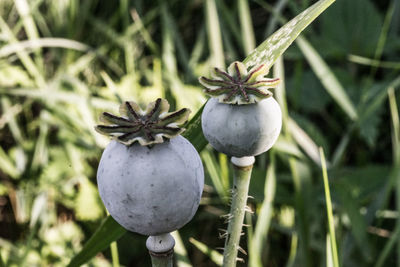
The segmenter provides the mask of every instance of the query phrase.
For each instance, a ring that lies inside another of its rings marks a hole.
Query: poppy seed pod
[[[206,105],[202,115],[202,127],[204,135],[211,145],[218,151],[230,156],[239,157],[258,155],[270,149],[276,141],[279,135],[282,124],[282,114],[278,103],[271,97],[253,104],[245,105],[234,105],[219,103],[217,99],[211,98]]]
[[[106,125],[97,126],[96,130],[104,134],[111,135],[115,140],[111,141],[102,154],[97,173],[97,179],[100,196],[111,216],[126,229],[145,235],[155,236],[171,232],[180,228],[192,219],[199,205],[204,183],[204,173],[201,160],[196,150],[191,143],[179,134],[183,130],[177,126],[187,120],[188,110],[180,110],[172,113],[168,113],[169,106],[166,100],[159,99],[150,104],[145,112],[132,102],[125,102],[121,108],[123,117],[119,117],[103,112],[102,120]]]
[[[199,81],[205,88],[204,92],[212,97],[206,104],[202,114],[202,127],[204,135],[211,145],[217,150],[230,156],[238,157],[253,156],[260,154],[271,148],[278,138],[282,124],[282,114],[279,104],[273,99],[272,93],[267,89],[278,86],[280,79],[270,79],[263,77],[269,73],[266,65],[255,66],[248,71],[246,66],[240,62],[233,62],[228,68],[227,72],[218,68],[214,68],[212,72],[212,78],[200,77]]]

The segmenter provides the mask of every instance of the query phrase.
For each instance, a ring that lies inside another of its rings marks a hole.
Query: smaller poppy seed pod
[[[196,150],[191,143],[179,134],[184,130],[178,126],[186,121],[188,114],[188,110],[184,109],[174,112],[168,113],[169,106],[166,100],[159,99],[149,104],[147,110],[143,111],[133,102],[125,102],[120,109],[123,116],[119,117],[108,113],[103,113],[102,120],[106,125],[97,126],[96,130],[103,134],[111,135],[113,139],[103,152],[98,168],[97,179],[100,196],[111,216],[123,227],[133,232],[151,236],[161,236],[180,228],[192,219],[199,205],[204,183],[204,174],[202,162]]]
[[[269,71],[265,65],[255,66],[248,71],[245,65],[240,62],[233,62],[228,68],[227,72],[218,68],[214,68],[212,72],[212,78],[200,77],[199,81],[205,88],[205,93],[211,96],[204,109],[202,115],[202,128],[205,137],[212,146],[218,151],[234,157],[239,157],[254,156],[262,153],[271,148],[279,136],[282,125],[282,113],[279,105],[272,96],[272,93],[267,89],[278,86],[280,79],[269,79],[264,77]]]
[[[282,114],[278,103],[271,97],[257,103],[246,105],[234,105],[219,103],[217,99],[211,98],[207,103],[202,114],[202,128],[205,137],[212,146],[218,151],[224,153],[229,156],[239,157],[252,156],[256,156],[270,149],[276,141],[280,133],[282,125]]]

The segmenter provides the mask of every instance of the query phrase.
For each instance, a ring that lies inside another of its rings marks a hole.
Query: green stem
[[[173,258],[175,241],[171,234],[167,233],[168,234],[164,234],[157,236],[151,236],[147,239],[146,244],[150,254],[152,263],[152,267],[173,267]]]
[[[150,253],[152,265],[152,267],[173,267],[173,250],[172,250],[165,253]]]
[[[110,244],[110,245],[112,261],[112,266],[115,267],[120,267],[119,260],[118,249],[117,242],[115,241]]]
[[[232,157],[232,162],[234,169],[234,178],[232,192],[232,201],[230,214],[228,216],[229,222],[226,240],[225,243],[223,263],[223,267],[232,267],[236,266],[237,256],[238,250],[240,249],[239,245],[242,229],[248,195],[249,186],[252,169],[254,161],[254,157],[248,157],[238,158]]]

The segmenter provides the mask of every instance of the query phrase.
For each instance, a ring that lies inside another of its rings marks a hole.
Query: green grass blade
[[[89,51],[90,47],[80,42],[68,39],[62,38],[41,38],[39,39],[22,41],[13,43],[3,46],[0,50],[0,58],[7,57],[15,53],[19,53],[23,51],[37,48],[48,47],[64,48],[69,49],[80,51]]]
[[[288,132],[288,125],[289,121],[287,104],[286,93],[285,75],[284,68],[283,55],[277,59],[275,64],[273,70],[274,77],[279,77],[281,80],[280,84],[276,87],[274,94],[274,96],[279,104],[281,108],[282,112],[282,129],[283,133],[287,134]]]
[[[207,31],[210,50],[210,54],[211,64],[212,67],[216,67],[225,68],[225,63],[223,46],[222,41],[218,16],[215,0],[205,0],[205,9],[207,25]]]
[[[22,20],[23,25],[29,39],[31,40],[35,40],[39,38],[39,35],[35,20],[33,19],[31,9],[27,0],[15,0],[15,5],[18,12]],[[37,49],[35,52],[36,56],[36,62],[40,69],[44,68],[43,67],[43,57],[41,49]]]
[[[38,86],[45,86],[46,84],[45,80],[41,73],[34,62],[33,61],[25,51],[21,51],[16,53],[21,62],[27,70],[29,73],[35,80]],[[19,41],[15,36],[12,31],[2,17],[0,15],[0,29],[3,34],[7,37],[10,44],[17,44],[20,42]]]
[[[175,244],[174,251],[176,259],[177,265],[177,267],[193,267],[188,257],[186,249],[180,235],[178,231],[175,231],[171,233],[171,234],[175,240]]]
[[[161,5],[161,14],[162,20],[164,25],[168,25],[168,30],[169,30],[173,40],[175,41],[177,49],[177,58],[182,67],[184,68],[187,75],[191,75],[193,71],[192,70],[190,66],[188,53],[182,38],[182,35],[180,34],[174,18],[170,12],[167,4],[168,3],[163,1]]]
[[[400,69],[400,62],[390,61],[383,61],[360,56],[351,54],[348,56],[348,60],[351,62],[356,63],[362,65],[371,66],[376,68],[380,68],[397,69],[395,70]]]
[[[319,166],[321,165],[319,156],[318,147],[317,145],[312,139],[294,120],[289,117],[288,122],[288,130],[289,130],[292,137],[297,143],[312,160]]]
[[[400,127],[400,123],[398,109],[395,95],[393,86],[388,89],[389,104],[392,123],[392,137],[393,157],[395,173],[397,174],[395,181],[396,205],[397,211],[400,211],[400,179],[399,175],[400,165],[400,132],[399,134]],[[400,239],[398,236],[397,241],[396,255],[400,255]],[[400,227],[400,218],[398,215],[396,222],[396,228],[399,229]],[[400,266],[400,261],[398,261],[397,266]]]
[[[320,154],[323,174],[324,186],[326,202],[327,213],[329,229],[330,244],[332,260],[333,262],[333,267],[339,267],[339,261],[338,252],[337,248],[336,241],[335,231],[333,218],[332,205],[330,193],[328,178],[326,163],[324,153],[322,148],[320,148]]]
[[[380,35],[378,41],[377,46],[375,51],[374,60],[380,60],[381,57],[385,46],[387,37],[388,35],[390,24],[391,24],[394,11],[394,5],[395,1],[392,1],[392,2],[387,11]],[[370,73],[370,77],[371,79],[375,76],[377,69],[375,66],[372,66]]]
[[[249,8],[248,0],[238,0],[239,20],[240,18],[241,30],[242,40],[244,48],[245,55],[248,55],[255,47],[255,38],[251,16],[251,14]]]
[[[243,62],[248,66],[252,66],[257,65],[262,63],[267,65],[270,69],[279,56],[283,54],[290,45],[305,28],[327,8],[336,0],[321,0],[316,3],[304,11],[287,23],[272,35],[254,50]]]
[[[117,242],[115,241],[110,244],[111,253],[112,261],[112,263],[113,267],[120,267],[119,259],[118,250]]]
[[[310,65],[313,70],[324,86],[327,91],[337,103],[341,107],[348,117],[354,121],[358,118],[356,110],[353,104],[342,86],[328,66],[320,56],[316,50],[312,47],[310,43],[303,38],[299,37],[297,40],[297,43]]]
[[[287,267],[293,267],[296,259],[297,254],[298,240],[298,236],[296,232],[294,232],[292,233],[291,242],[289,256],[286,266]]]
[[[222,266],[223,259],[223,255],[217,251],[208,247],[208,246],[201,242],[193,238],[190,238],[189,241],[191,243],[198,249],[203,253],[209,257],[217,266]]]
[[[4,148],[0,147],[0,170],[4,173],[8,175],[13,178],[18,178],[20,174],[20,173],[12,159],[9,157],[3,149]]]
[[[391,117],[392,123],[392,140],[394,164],[395,164],[399,163],[400,159],[400,121],[398,112],[398,108],[396,103],[396,99],[393,86],[388,89],[388,94],[390,110]]]
[[[204,166],[207,171],[212,182],[218,194],[220,199],[225,200],[227,200],[227,194],[228,190],[224,186],[220,178],[220,170],[216,160],[214,156],[210,151],[206,150],[205,150],[201,152],[201,157],[204,163]]]
[[[124,228],[117,223],[111,216],[108,216],[84,246],[82,250],[74,257],[68,265],[68,267],[80,266],[85,263],[93,257],[98,253],[109,247],[112,242],[119,239],[123,235],[127,232]]]
[[[378,259],[375,265],[373,266],[378,267],[383,267],[388,265],[384,265],[385,262],[388,258],[391,251],[395,245],[398,239],[400,239],[400,229],[399,224],[395,229],[388,241],[386,243],[382,251],[378,257]]]
[[[262,253],[263,247],[266,243],[267,237],[268,232],[270,227],[273,210],[273,203],[275,195],[276,187],[275,159],[272,151],[270,152],[271,158],[269,166],[268,165],[266,180],[264,188],[264,199],[260,209],[253,237],[251,240],[251,253],[249,254],[250,260],[249,259],[250,266],[255,267],[262,267]]]

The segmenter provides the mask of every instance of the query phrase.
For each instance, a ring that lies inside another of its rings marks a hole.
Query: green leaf
[[[114,241],[119,239],[122,235],[128,232],[121,226],[110,216],[108,216],[97,230],[93,235],[88,241],[83,248],[71,261],[68,265],[68,267],[80,266],[85,263],[93,257],[98,253],[109,247],[110,243]]]
[[[248,67],[256,65],[265,64],[270,68],[278,58],[291,44],[304,29],[327,8],[336,0],[320,0],[287,23],[272,35],[259,46],[243,61]]]
[[[332,204],[329,184],[326,163],[324,153],[322,147],[320,147],[319,150],[321,158],[322,169],[324,186],[326,205],[327,216],[328,220],[329,236],[330,245],[332,260],[332,266],[337,267],[339,267],[339,262],[338,251],[336,241],[335,230],[333,213],[332,208]]]
[[[184,127],[186,129],[182,136],[186,138],[191,142],[198,152],[200,152],[204,149],[207,144],[208,143],[203,134],[201,127],[201,115],[205,105],[205,103],[197,112],[194,116]]]

